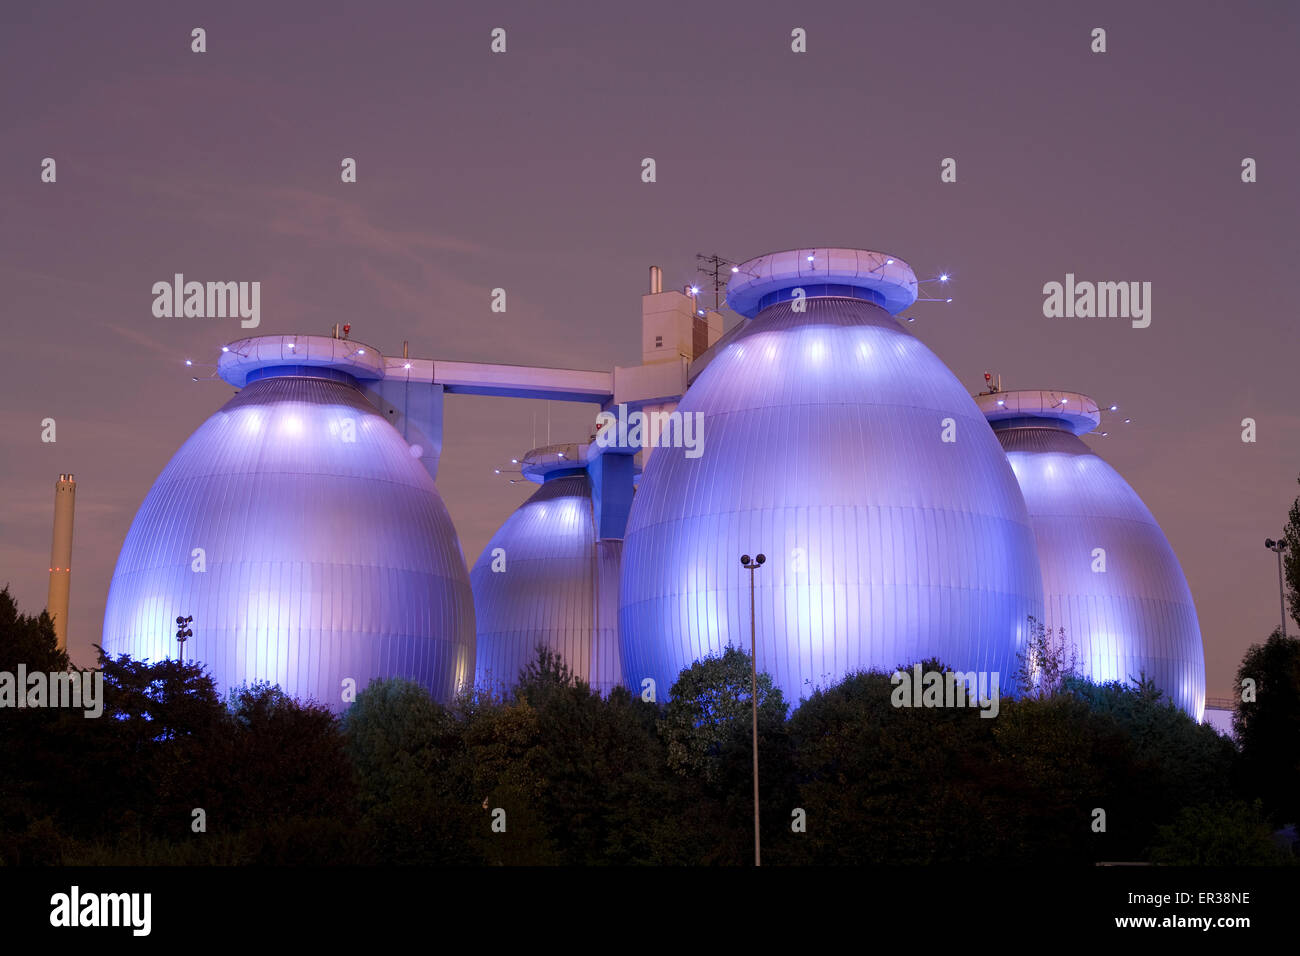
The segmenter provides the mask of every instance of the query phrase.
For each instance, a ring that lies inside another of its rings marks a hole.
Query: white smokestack
[[[56,487],[49,587],[47,605],[48,611],[53,619],[58,649],[67,651],[67,624],[70,590],[70,567],[72,548],[75,495],[76,485],[72,474],[60,474]]]
[[[663,275],[661,267],[652,265],[649,269],[650,282],[649,280],[649,290],[650,294],[662,293],[662,281]]]

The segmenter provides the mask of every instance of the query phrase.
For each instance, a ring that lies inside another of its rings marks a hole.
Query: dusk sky
[[[884,250],[904,258],[922,278],[951,271],[953,303],[918,303],[911,328],[976,393],[991,370],[1009,387],[1054,387],[1085,392],[1134,420],[1086,440],[1132,484],[1160,522],[1183,566],[1201,618],[1209,696],[1228,696],[1241,654],[1278,624],[1277,564],[1262,542],[1281,533],[1300,471],[1293,274],[1300,255],[1300,137],[1296,122],[1300,3],[679,3],[629,4],[231,3],[32,4],[7,0],[0,8],[0,289],[7,364],[0,382],[0,577],[27,613],[45,606],[55,478],[71,471],[78,481],[69,648],[78,664],[92,664],[114,561],[136,510],[169,457],[234,391],[222,381],[194,383],[183,359],[214,364],[222,343],[251,334],[326,334],[336,321],[382,352],[443,359],[595,369],[640,363],[640,301],[649,264],[663,265],[668,288],[697,280],[696,252],[742,261],[771,251],[814,245]],[[438,483],[471,565],[497,526],[534,489],[493,476],[492,468],[548,438],[574,441],[590,433],[595,406],[450,396]],[[154,318],[152,285],[179,272],[196,281],[261,281],[261,327],[244,331],[236,318]],[[1151,282],[1151,322],[1043,317],[1043,286],[1070,273],[1081,280]],[[508,312],[489,311],[492,288],[508,290]],[[357,183],[340,182],[342,158],[357,159]],[[507,53],[489,52],[494,27],[507,30]],[[1107,52],[1090,52],[1092,28],[1107,30]],[[192,28],[206,29],[207,53],[191,53]],[[641,182],[642,158],[656,159],[657,183]],[[807,53],[791,52],[793,28],[807,30]],[[42,419],[57,420],[57,442],[41,442]],[[957,182],[939,181],[944,158],[956,159]],[[41,182],[43,158],[57,160],[57,182]],[[1256,420],[1258,442],[1242,442],[1242,419]],[[1242,183],[1245,157],[1258,162],[1258,182]]]

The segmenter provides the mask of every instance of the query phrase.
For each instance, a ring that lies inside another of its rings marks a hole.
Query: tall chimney
[[[662,292],[662,281],[663,275],[661,267],[657,266],[650,266],[649,271],[649,294],[656,294]]]
[[[56,487],[50,573],[47,607],[54,623],[58,649],[67,650],[67,623],[70,589],[70,566],[72,549],[74,509],[76,485],[73,474],[60,474]]]

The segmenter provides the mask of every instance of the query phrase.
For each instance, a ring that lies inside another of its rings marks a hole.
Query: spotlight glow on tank
[[[981,395],[976,398],[1005,450],[1021,487],[1035,533],[1044,586],[1045,624],[1054,631],[1064,626],[1066,643],[1074,646],[1088,675],[1094,680],[1126,682],[1144,673],[1187,714],[1200,721],[1204,707],[1205,683],[1203,646],[1194,602],[1178,560],[1153,515],[1128,483],[1077,436],[1093,431],[1101,421],[1097,403],[1083,394],[1060,390],[1016,390]]]
[[[604,694],[621,682],[617,625],[617,583],[622,540],[597,538],[591,482],[586,471],[586,446],[571,444],[546,446],[532,450],[522,458],[522,477],[542,486],[508,518],[492,538],[471,571],[477,626],[476,683],[497,692],[513,687],[522,669],[536,659],[538,644],[558,653],[576,676]]]
[[[682,668],[729,645],[749,648],[749,573],[739,564],[741,554],[766,553],[767,564],[755,574],[758,666],[769,673],[791,703],[857,669],[889,670],[935,656],[954,669],[999,672],[1008,687],[1032,615],[1041,617],[1041,583],[1030,522],[1015,477],[979,410],[951,371],[893,316],[917,301],[917,279],[907,262],[876,252],[821,247],[773,254],[742,263],[727,289],[728,304],[749,320],[701,373],[679,403],[679,412],[704,414],[705,454],[690,460],[677,447],[654,450],[634,498],[624,546],[620,619],[625,683],[638,691],[649,676],[663,700]]]
[[[345,704],[345,680],[361,690],[375,677],[404,677],[420,683],[445,702],[472,679],[474,652],[473,608],[466,567],[450,517],[429,474],[404,440],[359,390],[359,382],[380,377],[383,356],[345,357],[345,343],[319,336],[266,336],[241,341],[221,355],[221,376],[242,390],[198,428],[156,479],[130,527],[111,582],[105,617],[103,646],[108,653],[155,661],[178,656],[173,621],[181,615],[194,617],[183,658],[207,666],[222,693],[241,683],[264,680],[339,711]]]

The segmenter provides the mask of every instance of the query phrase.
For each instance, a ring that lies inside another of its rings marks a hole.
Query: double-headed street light
[[[759,781],[758,758],[757,708],[756,657],[756,626],[755,621],[754,572],[765,563],[765,555],[759,553],[753,559],[747,554],[741,556],[741,565],[750,571],[751,619],[751,678],[754,803],[755,866],[761,866],[759,818]]]

